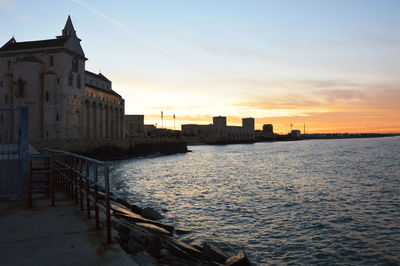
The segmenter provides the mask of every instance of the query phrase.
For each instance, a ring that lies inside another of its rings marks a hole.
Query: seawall
[[[141,156],[158,153],[165,154],[183,153],[188,151],[187,148],[186,142],[179,139],[155,138],[144,138],[142,139],[61,139],[47,139],[31,140],[30,144],[41,152],[46,148],[61,150],[75,153],[102,160],[122,159],[137,156]]]

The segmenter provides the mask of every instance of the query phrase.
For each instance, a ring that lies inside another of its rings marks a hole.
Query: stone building
[[[273,125],[271,124],[264,124],[263,127],[262,133],[268,135],[273,135]]]
[[[124,100],[119,94],[112,90],[111,81],[101,74],[96,74],[85,70],[85,63],[87,59],[80,44],[81,40],[77,36],[69,15],[61,35],[53,39],[35,41],[19,42],[12,38],[0,48],[0,107],[15,108],[22,106],[29,106],[29,134],[31,139],[72,139],[95,138],[123,138],[124,132]],[[7,123],[7,119],[3,118],[2,122]]]
[[[208,125],[186,124],[181,126],[182,132],[183,137],[188,139],[191,142],[197,142],[192,139],[196,138],[198,142],[207,143],[239,142],[249,142],[254,141],[255,137],[254,122],[254,118],[242,118],[242,126],[227,126],[226,121],[226,117],[219,116],[217,117],[213,117],[213,124]]]
[[[144,115],[126,115],[124,116],[125,124],[125,138],[145,137],[146,136],[146,132],[144,124]]]

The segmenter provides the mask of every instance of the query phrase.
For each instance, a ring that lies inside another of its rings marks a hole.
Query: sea
[[[214,243],[229,256],[243,249],[255,265],[274,264],[297,264],[304,265],[315,264],[400,265],[400,137],[378,138],[313,140],[226,145],[205,145],[189,146],[190,153],[163,156],[159,155],[111,162],[111,181],[113,192],[143,207],[151,207],[166,216],[162,222],[171,224],[185,232],[178,239],[190,244]]]

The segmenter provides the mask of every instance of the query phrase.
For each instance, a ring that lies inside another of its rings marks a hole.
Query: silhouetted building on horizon
[[[182,133],[183,137],[190,142],[211,143],[236,142],[250,142],[254,141],[255,137],[254,122],[254,118],[242,118],[242,126],[227,126],[226,121],[226,117],[222,116],[213,117],[213,124],[205,125],[191,124],[187,124],[181,125]]]
[[[271,134],[275,133],[273,131],[273,125],[271,124],[265,124],[263,125],[263,129],[262,133],[265,134]]]

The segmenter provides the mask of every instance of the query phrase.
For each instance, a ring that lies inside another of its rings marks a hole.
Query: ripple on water
[[[165,221],[191,232],[180,237],[183,241],[200,243],[207,241],[213,242],[230,255],[243,248],[254,263],[261,264],[275,263],[301,264],[400,264],[400,140],[399,136],[393,138],[333,140],[318,140],[295,142],[258,143],[251,145],[201,146],[190,147],[191,153],[176,155],[134,159],[112,162],[112,186],[116,192],[143,206],[152,206],[158,210],[167,209]]]

